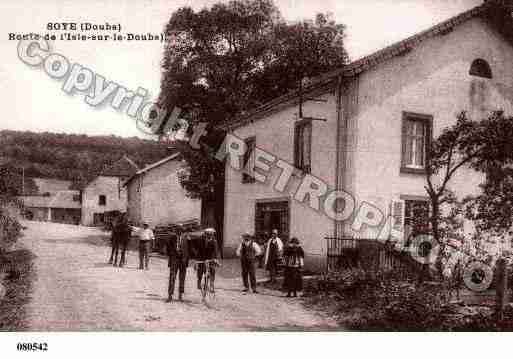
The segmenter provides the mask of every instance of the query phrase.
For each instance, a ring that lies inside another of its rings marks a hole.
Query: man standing
[[[175,235],[169,240],[167,247],[167,252],[169,257],[168,264],[169,270],[170,268],[169,278],[168,297],[167,302],[172,302],[174,292],[176,276],[178,275],[179,281],[179,300],[182,302],[185,285],[186,272],[188,267],[189,253],[188,240],[181,227],[177,227]]]
[[[283,248],[283,244],[281,240],[278,236],[278,230],[273,228],[271,237],[267,243],[265,258],[265,267],[269,272],[270,278],[270,282],[273,283],[276,281],[277,270],[282,258]]]
[[[260,247],[255,243],[250,234],[244,233],[242,236],[242,241],[237,249],[236,253],[239,258],[240,256],[241,262],[242,278],[243,280],[244,288],[243,292],[248,292],[250,283],[253,293],[258,293],[256,289],[255,261],[257,256],[259,256],[261,252]]]
[[[149,227],[148,223],[144,223],[142,229],[138,229],[139,243],[139,269],[144,269],[148,270],[149,258],[149,252],[150,254],[152,240],[154,240],[154,233]]]

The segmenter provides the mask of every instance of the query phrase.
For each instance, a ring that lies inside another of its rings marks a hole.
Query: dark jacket
[[[195,257],[199,260],[201,261],[213,259],[218,259],[219,252],[217,242],[215,239],[210,241],[205,240],[203,237],[196,249]]]
[[[122,221],[117,224],[114,230],[115,234],[116,232],[116,237],[120,242],[124,243],[128,243],[129,239],[130,241],[131,230],[129,225],[128,222],[124,222]]]
[[[178,235],[174,235],[170,237],[167,243],[168,266],[170,267],[173,262],[179,261],[183,264],[187,266],[189,259],[189,241],[187,235],[182,235],[182,242],[181,249],[177,248]]]

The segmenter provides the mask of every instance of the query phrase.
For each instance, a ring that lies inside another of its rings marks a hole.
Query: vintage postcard
[[[53,352],[43,333],[123,332],[189,332],[295,332],[369,332],[464,332],[513,330],[513,307],[510,303],[513,265],[513,1],[487,0],[430,1],[358,0],[111,0],[4,0],[0,3],[2,118],[0,124],[0,330],[6,334],[39,332],[42,336],[16,340],[12,352]]]

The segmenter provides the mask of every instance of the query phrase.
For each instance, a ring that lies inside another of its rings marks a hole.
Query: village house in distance
[[[124,213],[127,209],[127,193],[124,185],[125,181],[136,173],[139,169],[136,163],[125,155],[116,162],[111,165],[104,168],[102,172],[85,186],[82,191],[82,215],[81,224],[87,226],[95,226],[102,225],[107,221],[106,214],[113,213]]]
[[[376,238],[379,227],[364,227],[362,231],[354,232],[349,221],[335,221],[322,210],[313,210],[308,204],[312,199],[306,195],[302,204],[293,198],[304,175],[310,174],[327,183],[330,189],[344,190],[354,197],[356,211],[365,201],[381,209],[386,216],[391,214],[407,235],[413,204],[427,205],[424,170],[427,142],[456,121],[456,115],[465,109],[471,118],[486,117],[490,111],[500,109],[511,115],[513,108],[513,20],[510,12],[498,2],[490,1],[458,15],[431,28],[352,63],[340,69],[314,79],[304,89],[303,118],[298,117],[299,93],[290,93],[258,108],[228,128],[237,137],[245,140],[250,149],[258,147],[295,166],[297,170],[282,192],[273,188],[282,170],[276,166],[271,166],[266,183],[255,181],[252,175],[244,174],[226,165],[224,237],[226,254],[233,254],[239,242],[241,233],[249,231],[259,236],[268,235],[272,228],[278,228],[281,237],[298,236],[305,250],[307,267],[321,267],[325,265],[327,246],[325,236]],[[472,193],[483,179],[464,169],[450,184],[458,196]],[[255,160],[254,151],[244,159],[250,170]]]
[[[181,154],[177,152],[161,160],[149,165],[138,171],[127,180],[125,184],[127,195],[127,212],[129,220],[136,225],[140,225],[145,222],[152,228],[159,226],[166,226],[181,222],[194,221],[199,223],[201,216],[201,201],[196,199],[192,199],[186,196],[186,192],[180,184],[178,175],[183,166]]]
[[[37,188],[37,192],[30,195],[23,195],[18,197],[23,203],[25,207],[25,216],[31,220],[42,221],[47,221],[71,224],[80,224],[81,212],[80,191],[74,190],[70,190],[72,183],[71,181],[47,178],[32,178]]]

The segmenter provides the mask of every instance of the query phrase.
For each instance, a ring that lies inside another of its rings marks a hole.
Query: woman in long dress
[[[301,271],[304,265],[304,252],[302,248],[299,244],[299,240],[295,237],[293,237],[290,242],[290,246],[289,244],[284,251],[284,262],[285,266],[284,281],[284,287],[287,292],[287,297],[297,297],[297,292],[303,290],[302,275]]]

